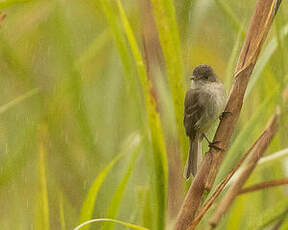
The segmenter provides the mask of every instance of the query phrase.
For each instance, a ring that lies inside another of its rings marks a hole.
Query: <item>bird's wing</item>
[[[197,125],[205,112],[205,99],[208,95],[204,93],[197,89],[190,89],[186,94],[184,105],[184,126],[186,131],[186,135],[192,138],[194,138],[196,134],[198,129]]]

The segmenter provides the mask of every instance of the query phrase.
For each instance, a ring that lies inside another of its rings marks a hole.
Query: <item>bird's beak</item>
[[[190,79],[191,80],[195,81],[193,80],[195,80],[195,76],[191,76]]]

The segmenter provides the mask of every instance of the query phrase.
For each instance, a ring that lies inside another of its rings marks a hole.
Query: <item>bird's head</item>
[[[193,71],[192,77],[190,79],[196,82],[200,82],[200,81],[204,83],[207,82],[218,82],[218,79],[211,66],[204,64],[197,66]]]

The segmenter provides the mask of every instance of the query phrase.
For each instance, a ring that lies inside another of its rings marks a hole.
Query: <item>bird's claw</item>
[[[220,143],[220,141],[215,141],[210,143],[209,144],[208,146],[211,148],[213,148],[218,151],[222,151],[223,153],[224,149],[221,148],[216,145]]]
[[[220,121],[221,121],[228,115],[232,115],[232,112],[226,111],[224,111],[224,113],[223,111],[219,117]]]
[[[202,134],[204,138],[205,138],[208,143],[208,146],[211,148],[213,148],[218,151],[222,151],[223,153],[224,149],[221,148],[216,145],[218,144],[222,141],[215,141],[213,142],[209,141],[209,140],[204,133]]]

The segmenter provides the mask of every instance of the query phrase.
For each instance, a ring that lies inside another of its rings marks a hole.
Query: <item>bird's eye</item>
[[[206,81],[209,77],[207,74],[204,74],[203,77]]]

